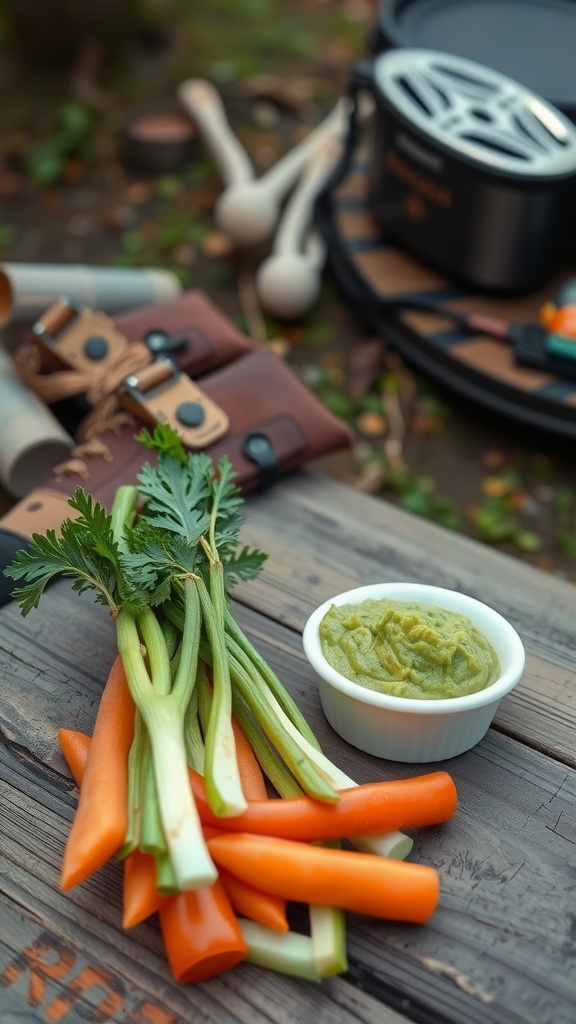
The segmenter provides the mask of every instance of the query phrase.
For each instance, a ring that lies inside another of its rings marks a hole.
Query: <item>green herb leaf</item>
[[[228,585],[232,585],[239,580],[249,580],[253,578],[257,575],[267,558],[267,554],[257,549],[250,549],[245,545],[241,552],[235,553],[231,553],[227,556],[224,567],[226,583]]]
[[[211,463],[207,456],[198,453],[197,460],[187,460],[185,465],[171,455],[161,454],[156,467],[146,464],[138,477],[140,491],[145,500],[144,518],[154,522],[156,526],[178,536],[184,537],[190,546],[196,544],[210,525],[210,517],[205,507],[208,491],[206,473]]]
[[[37,606],[46,587],[55,576],[62,575],[73,579],[73,589],[79,593],[92,589],[97,590],[96,601],[113,609],[117,608],[121,590],[125,591],[118,562],[119,552],[113,538],[111,519],[103,507],[79,487],[68,504],[80,513],[78,519],[68,519],[62,524],[60,537],[51,529],[44,535],[34,534],[28,548],[17,553],[14,561],[5,571],[6,575],[16,580],[26,579],[27,583],[14,593],[24,615]]]
[[[144,446],[158,452],[162,452],[179,460],[182,464],[186,464],[188,460],[188,454],[180,437],[167,423],[161,423],[156,425],[152,434],[145,427],[137,434],[135,439]]]
[[[218,474],[211,465],[207,473],[207,478],[210,494],[209,500],[210,510],[210,544],[213,558],[227,559],[229,555],[238,542],[239,533],[244,520],[238,510],[243,501],[239,489],[234,481],[235,473],[228,457],[225,456],[218,461]]]

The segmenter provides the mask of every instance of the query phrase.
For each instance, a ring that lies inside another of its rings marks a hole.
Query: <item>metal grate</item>
[[[550,104],[526,88],[498,72],[465,58],[430,50],[402,48],[387,52],[376,59],[374,67],[375,81],[384,99],[404,119],[423,130],[426,135],[472,160],[501,170],[526,176],[552,176],[570,173],[576,169],[576,127]]]

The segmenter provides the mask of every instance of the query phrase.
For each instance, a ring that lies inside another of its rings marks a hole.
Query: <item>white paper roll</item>
[[[61,296],[65,295],[77,303],[108,313],[112,313],[170,300],[181,293],[180,280],[172,272],[150,268],[121,268],[58,264],[5,263],[0,266],[0,326],[13,322],[32,323]]]
[[[0,347],[0,480],[11,495],[22,498],[50,478],[53,469],[68,458],[74,445],[73,441],[47,407],[25,384],[18,373],[10,355],[4,348]]]

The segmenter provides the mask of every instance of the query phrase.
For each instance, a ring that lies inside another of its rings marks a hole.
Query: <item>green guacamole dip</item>
[[[402,601],[368,599],[357,605],[332,605],[322,620],[319,628],[322,651],[329,664],[347,678],[369,689],[404,698],[430,699],[453,698],[480,691],[495,681],[500,673],[499,659],[490,643],[466,616],[435,606]]]

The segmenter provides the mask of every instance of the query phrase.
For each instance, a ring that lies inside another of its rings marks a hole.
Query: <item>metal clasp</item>
[[[124,351],[128,343],[126,337],[115,328],[111,319],[103,313],[75,304],[64,295],[52,305],[32,327],[32,333],[35,343],[40,349],[46,369],[51,370],[67,368],[78,371],[101,372]]]
[[[226,434],[229,426],[228,415],[186,375],[180,371],[170,359],[159,358],[139,372],[126,378],[119,389],[119,397],[123,406],[136,418],[151,426],[164,422],[169,423],[180,435],[185,445],[193,449],[203,449]]]

